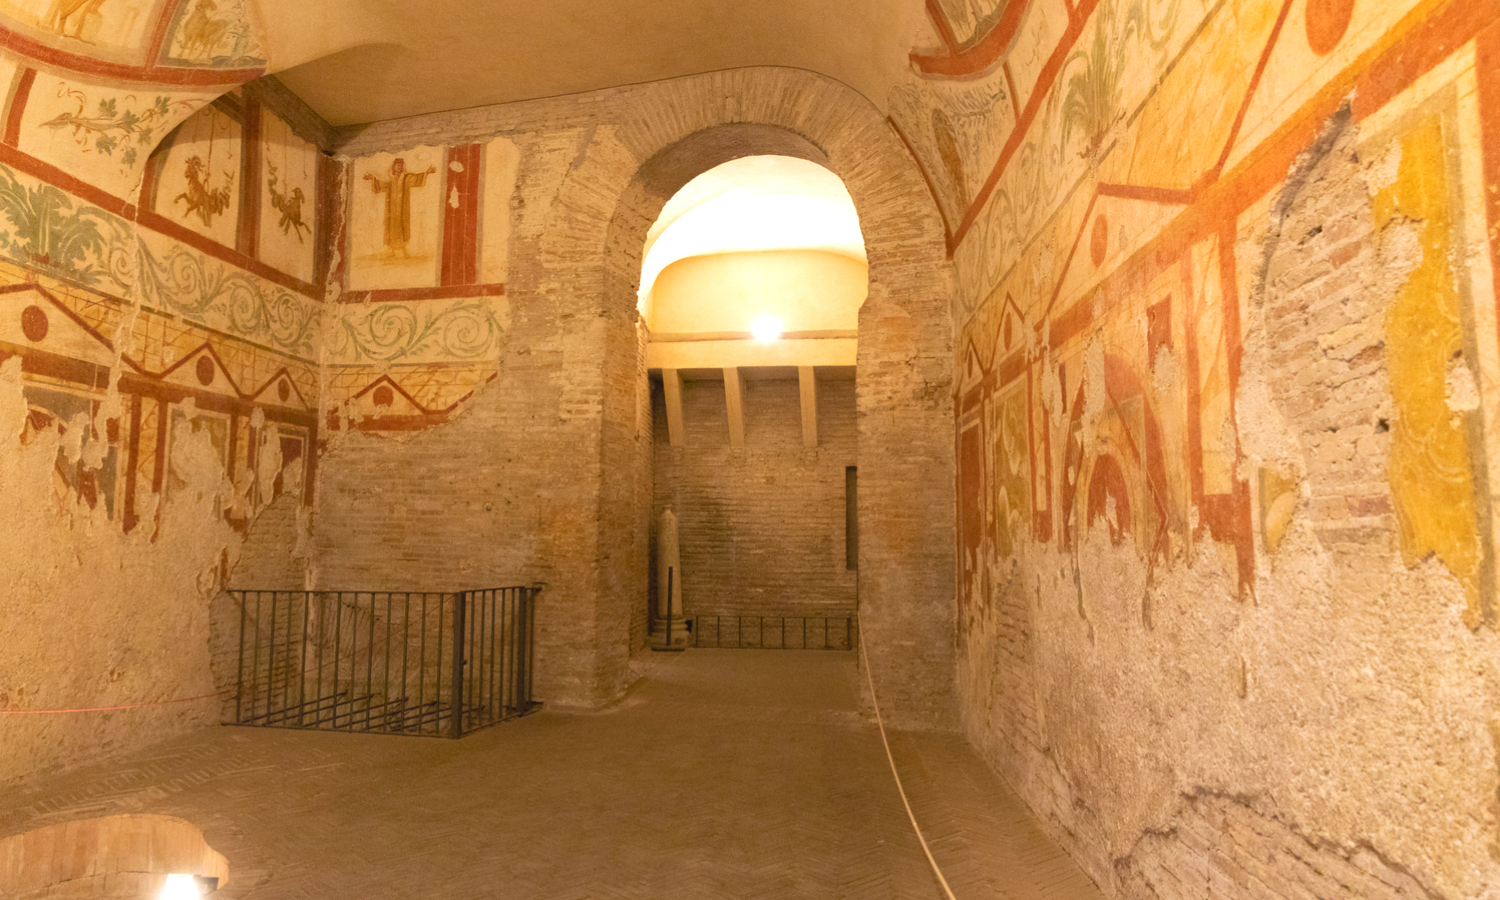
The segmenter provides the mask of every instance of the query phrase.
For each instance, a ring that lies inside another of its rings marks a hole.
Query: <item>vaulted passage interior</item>
[[[0,804],[0,894],[155,890],[168,873],[220,879],[222,896],[369,896],[494,848],[410,826],[444,803],[530,835],[586,869],[510,857],[498,868],[443,868],[450,893],[503,896],[496,873],[545,897],[628,870],[622,893],[934,894],[871,731],[877,701],[917,816],[962,900],[1011,885],[1123,898],[1500,898],[1500,641],[1496,641],[1500,463],[1500,6],[1460,0],[771,0],[755,3],[292,0],[13,0],[0,6]],[[445,616],[468,591],[503,586],[536,593],[535,617],[465,620],[478,651],[403,637],[416,666],[376,680],[374,666],[406,631],[362,592],[430,592]],[[221,728],[245,711],[245,625],[253,636],[250,718],[409,726],[514,720],[452,742]],[[252,618],[245,589],[303,593],[302,618]],[[392,848],[391,866],[346,867],[358,846]],[[499,671],[523,689],[464,695]],[[791,861],[785,882],[756,867],[768,856]],[[1044,833],[1071,859],[1028,855]],[[1004,832],[984,812],[1015,800]]]

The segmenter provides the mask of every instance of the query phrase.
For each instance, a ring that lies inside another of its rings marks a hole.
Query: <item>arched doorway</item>
[[[865,99],[829,79],[798,70],[755,67],[642,86],[631,95],[631,123],[610,136],[642,160],[618,192],[606,230],[595,238],[569,234],[568,245],[600,248],[604,316],[608,322],[605,415],[620,425],[606,428],[603,469],[649,479],[649,458],[624,424],[642,415],[650,396],[636,303],[646,234],[668,200],[693,177],[726,161],[754,155],[788,156],[816,162],[841,177],[853,198],[865,237],[870,289],[859,314],[855,391],[859,478],[859,608],[861,628],[879,689],[899,725],[951,728],[956,716],[953,703],[955,546],[950,265],[946,259],[941,221],[920,173],[889,125]],[[613,609],[630,609],[647,590],[648,514],[640,481],[605,479],[600,509],[631,508],[633,517],[601,516],[600,549],[630,547],[630,562],[611,570],[605,590],[620,592]],[[613,182],[619,171],[603,158],[590,157],[570,178],[559,201],[597,210],[601,178]],[[629,646],[630,623],[615,619],[622,662]]]
[[[654,563],[650,610],[652,648],[714,647],[853,650],[857,644],[856,408],[855,391],[858,317],[869,283],[865,245],[852,199],[839,177],[816,162],[785,156],[745,156],[721,164],[695,177],[672,197],[648,233],[638,305],[647,331],[646,366],[652,382]]]

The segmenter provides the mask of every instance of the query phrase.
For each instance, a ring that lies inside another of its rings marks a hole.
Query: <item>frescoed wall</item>
[[[1345,878],[1341,889],[1374,896],[1381,877],[1419,896],[1480,896],[1493,842],[1434,809],[1461,810],[1494,829],[1493,700],[1500,407],[1495,285],[1500,179],[1500,9],[1484,4],[1350,0],[1017,0],[986,20],[984,9],[939,1],[927,5],[943,45],[912,53],[914,76],[892,94],[891,119],[921,163],[944,220],[960,289],[955,309],[962,714],[969,734],[1107,888],[1128,897],[1251,896],[1256,878],[1306,869],[1306,889],[1323,897],[1329,854],[1356,864],[1361,843],[1401,867]],[[1277,843],[1218,858],[1171,834],[1193,832],[1210,846],[1249,847],[1234,822],[1287,824]],[[1413,748],[1391,723],[1444,736]]]
[[[46,525],[5,550],[8,570],[28,559],[48,561],[39,576],[6,584],[7,633],[0,643],[0,709],[99,706],[147,697],[148,712],[109,720],[102,741],[92,721],[62,726],[48,716],[7,718],[0,780],[189,726],[214,715],[219,706],[195,635],[206,630],[204,600],[230,581],[289,588],[301,587],[316,493],[317,460],[330,437],[346,430],[410,431],[442,423],[494,374],[500,339],[510,319],[503,285],[519,152],[509,140],[407,151],[413,170],[392,176],[396,158],[336,160],[328,153],[333,129],[276,82],[254,81],[265,64],[248,7],[239,0],[180,0],[17,3],[0,7],[0,82],[7,86],[0,114],[0,351],[8,415],[23,452],[6,451],[0,494],[21,498],[0,512],[8,534],[42,513]],[[91,619],[67,652],[42,654],[57,671],[17,664],[49,636],[36,606]],[[107,644],[177,665],[72,665]],[[112,558],[137,575],[124,592],[98,561]],[[185,635],[193,650],[166,649]],[[161,618],[138,614],[163,604]]]
[[[236,87],[260,75],[263,64],[244,6],[229,0],[63,2],[18,0],[0,7],[0,79],[6,86],[0,129],[0,479],[3,584],[0,588],[0,711],[132,706],[131,713],[7,715],[0,746],[0,781],[168,735],[211,719],[216,709],[205,646],[207,600],[232,576],[243,537],[271,501],[288,494],[304,507],[310,500],[317,438],[319,299],[309,265],[293,273],[280,260],[264,261],[243,237],[258,213],[246,200],[248,160],[261,160],[258,101]],[[294,529],[270,538],[293,552]]]
[[[518,180],[519,150],[512,140],[499,136],[486,142],[451,146],[425,146],[358,156],[347,164],[347,290],[339,296],[338,319],[326,338],[328,428],[403,432],[443,423],[476,389],[493,378],[501,338],[509,326],[510,308],[505,293],[512,196]]]

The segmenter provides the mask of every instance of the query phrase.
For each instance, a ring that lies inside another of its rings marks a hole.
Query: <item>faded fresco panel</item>
[[[0,0],[0,13],[7,26],[54,47],[98,59],[142,65],[151,62],[144,57],[152,28],[166,9],[168,0]]]
[[[1396,180],[1373,198],[1377,226],[1383,228],[1397,220],[1420,223],[1421,261],[1391,303],[1385,319],[1387,359],[1396,411],[1389,469],[1405,561],[1411,566],[1434,554],[1463,584],[1471,602],[1466,619],[1472,627],[1479,623],[1482,549],[1478,525],[1470,429],[1464,425],[1478,405],[1457,394],[1470,393],[1477,380],[1466,354],[1460,286],[1452,263],[1454,216],[1449,204],[1451,188],[1442,120],[1435,115],[1422,119],[1398,139],[1401,155]]]
[[[1298,4],[1267,55],[1262,82],[1247,106],[1243,129],[1227,161],[1231,167],[1239,163],[1249,151],[1279,128],[1294,111],[1307,102],[1330,78],[1353,63],[1372,48],[1417,5],[1417,0],[1383,0],[1376,2]],[[1341,15],[1308,16],[1309,6],[1345,12]]]
[[[504,296],[424,300],[370,304],[340,304],[338,322],[325,337],[325,358],[328,364],[353,364],[476,361],[493,362],[509,318],[509,303]]]
[[[132,283],[135,264],[135,248],[126,223],[110,213],[79,200],[56,187],[0,164],[0,254],[38,273],[106,291],[120,292]],[[7,272],[0,276],[13,283],[14,275]]]
[[[132,197],[138,187],[146,159],[162,137],[219,93],[169,93],[152,86],[83,82],[39,71],[31,88],[20,126],[19,149],[120,198]]]
[[[315,359],[321,319],[321,303],[192,249],[176,241],[143,229],[140,233],[138,280],[144,302],[153,308],[178,315],[224,333],[240,337],[303,360]]]
[[[176,129],[157,173],[154,206],[157,213],[227,247],[235,247],[239,219],[243,129],[239,121],[217,105],[210,105],[191,116]]]
[[[263,109],[261,116],[261,179],[262,189],[259,246],[262,261],[307,283],[314,281],[314,232],[318,155],[317,147],[294,134],[282,119]]]
[[[505,283],[508,271],[508,249],[511,230],[511,216],[510,201],[515,189],[520,163],[520,149],[508,138],[495,138],[484,147],[479,260],[480,264],[480,282],[490,284]]]
[[[349,266],[349,288],[355,290],[431,287],[439,283],[441,237],[443,168],[447,165],[443,147],[420,146],[399,154],[383,153],[357,159],[353,165],[350,224],[352,250]]]
[[[991,486],[994,521],[994,551],[1002,561],[1011,557],[1029,533],[1029,494],[1028,399],[1025,378],[1020,378],[1001,390],[990,406],[992,421],[990,429],[992,449]]]
[[[1128,183],[1186,190],[1216,164],[1231,131],[1256,68],[1256,62],[1277,21],[1277,6],[1251,0],[1240,0],[1207,21],[1203,32],[1189,47],[1141,110],[1136,131],[1152,137],[1136,143],[1128,177]]]
[[[248,68],[265,64],[264,53],[255,35],[248,3],[244,0],[187,0],[178,9],[173,21],[166,62],[206,65],[218,68]]]

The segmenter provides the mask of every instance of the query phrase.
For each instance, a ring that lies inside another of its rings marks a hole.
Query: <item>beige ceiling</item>
[[[883,109],[890,84],[907,68],[907,54],[928,30],[922,0],[325,0],[253,0],[266,36],[271,67],[288,87],[335,125],[355,124],[438,111],[573,93],[735,67],[773,65],[807,68],[848,84]]]

